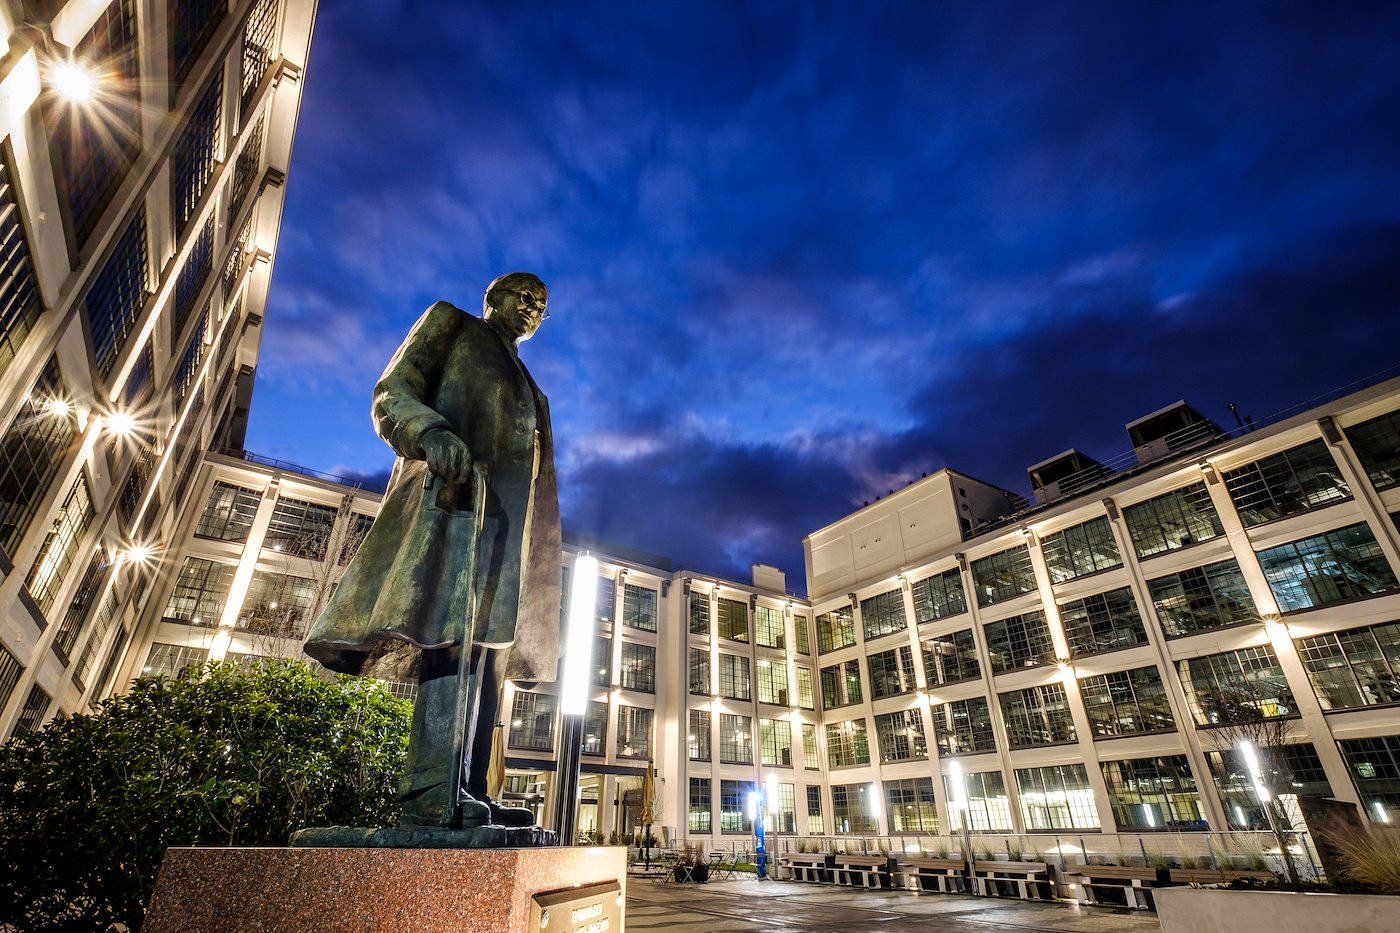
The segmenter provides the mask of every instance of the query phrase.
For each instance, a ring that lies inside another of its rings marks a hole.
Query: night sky
[[[776,563],[802,589],[802,535],[944,464],[1025,493],[1025,467],[1072,445],[1102,459],[1129,449],[1122,424],[1183,396],[1225,425],[1229,400],[1257,419],[1400,362],[1400,4],[1203,4],[971,4],[940,11],[928,3],[560,4],[322,0],[312,48],[247,443],[249,450],[344,474],[384,475],[393,458],[369,425],[369,392],[389,355],[422,310],[440,297],[477,312],[486,283],[503,271],[534,270],[549,284],[551,317],[521,354],[551,400],[565,528],[669,556],[686,568],[746,579],[750,562]]]

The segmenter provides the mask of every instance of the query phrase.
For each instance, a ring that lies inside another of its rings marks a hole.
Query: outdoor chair
[[[708,858],[709,876],[712,880],[722,880],[725,869],[724,862],[724,856],[721,850],[712,850],[709,854]]]

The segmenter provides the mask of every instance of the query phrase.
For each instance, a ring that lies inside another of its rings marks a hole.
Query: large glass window
[[[793,763],[791,725],[787,719],[759,719],[760,745],[760,761],[763,766],[776,766],[791,767]]]
[[[1400,486],[1400,409],[1346,429],[1345,433],[1353,449],[1376,490],[1381,491]]]
[[[1058,682],[999,694],[999,699],[1010,747],[1014,749],[1075,741],[1076,732],[1064,687]]]
[[[749,658],[721,653],[719,657],[719,686],[721,695],[730,699],[748,700],[752,699]]]
[[[648,645],[624,641],[622,645],[620,677],[620,685],[626,689],[649,693],[655,693],[655,649]]]
[[[231,541],[245,541],[248,535],[262,496],[258,491],[221,481],[216,481],[195,530],[196,536]]]
[[[800,613],[794,613],[793,622],[795,641],[795,648],[798,654],[810,655],[811,651],[809,631],[809,619],[807,615]]]
[[[798,695],[798,703],[801,708],[811,710],[815,708],[814,689],[812,671],[808,668],[801,666],[796,667]]]
[[[856,638],[853,617],[853,610],[849,607],[841,607],[816,616],[817,633],[818,653],[827,653],[856,644]]]
[[[753,760],[752,755],[752,720],[749,716],[721,713],[719,717],[719,741],[721,762],[728,764],[751,764]]]
[[[1332,797],[1333,793],[1319,757],[1311,743],[1299,743],[1279,749],[1259,748],[1256,752],[1264,783],[1274,794],[1304,797]],[[1206,751],[1206,758],[1227,816],[1227,824],[1231,830],[1268,830],[1270,824],[1255,792],[1251,770],[1236,747],[1227,751]]]
[[[861,614],[864,636],[867,641],[889,634],[904,630],[907,626],[902,594],[898,588],[860,601]]]
[[[917,622],[921,623],[933,621],[963,613],[968,609],[959,569],[955,568],[931,576],[915,583],[911,588]]]
[[[512,748],[545,751],[551,751],[553,747],[554,716],[557,702],[553,695],[526,691],[516,691],[513,699],[508,744]]]
[[[878,699],[910,693],[917,688],[911,648],[905,644],[895,648],[873,654],[868,657],[868,663],[870,678],[870,688],[872,699]]]
[[[982,696],[944,703],[932,708],[936,741],[940,756],[951,756],[991,751],[995,751],[996,747],[988,700]]]
[[[711,831],[712,805],[711,794],[711,780],[707,778],[689,777],[688,813],[688,832],[708,835]]]
[[[228,186],[227,207],[230,222],[236,217],[247,195],[253,188],[262,159],[265,120],[263,115],[259,114],[256,124],[239,151],[234,167],[233,176]]]
[[[1170,639],[1246,622],[1259,620],[1257,611],[1237,562],[1234,558],[1149,580],[1148,589],[1163,630]]]
[[[819,770],[821,766],[818,744],[818,732],[815,724],[803,722],[801,727],[802,733],[804,757],[804,767],[813,770]]]
[[[1350,498],[1351,492],[1323,440],[1319,439],[1222,473],[1222,477],[1239,513],[1243,526],[1250,527],[1279,518],[1301,513]]]
[[[258,0],[244,24],[242,38],[242,49],[240,57],[240,73],[241,107],[246,108],[271,63],[275,38],[280,0]]]
[[[697,635],[710,636],[710,600],[708,594],[691,590],[689,594],[688,607],[689,633]]]
[[[355,555],[365,540],[374,522],[374,517],[352,512],[347,523],[345,534],[342,540],[338,560],[341,566],[346,566]],[[568,588],[566,584],[562,592],[568,594]]]
[[[1070,764],[1015,770],[1024,825],[1028,831],[1046,830],[1099,829],[1100,822],[1084,764]]]
[[[304,638],[316,601],[316,588],[313,580],[293,575],[259,570],[254,572],[237,620],[237,628],[251,632],[287,638]]]
[[[1258,559],[1282,611],[1289,612],[1387,593],[1397,589],[1397,580],[1368,525],[1363,522],[1258,552]]]
[[[616,583],[608,577],[599,577],[595,594],[595,611],[599,625],[606,627],[611,627],[615,621],[616,603]]]
[[[5,372],[34,326],[43,309],[33,265],[19,210],[19,200],[14,183],[14,174],[7,154],[0,152],[0,373]]]
[[[754,789],[753,782],[730,780],[720,780],[720,833],[725,834],[748,834],[752,832],[752,823],[748,817],[747,798]]]
[[[912,760],[923,760],[927,758],[927,745],[922,717],[918,710],[904,710],[885,714],[878,714],[874,718],[881,761],[885,763]]]
[[[983,629],[993,673],[1001,673],[1021,667],[1032,667],[1053,662],[1056,658],[1050,631],[1043,612],[1037,610],[983,625]]]
[[[697,695],[709,695],[711,691],[710,682],[710,650],[691,647],[688,651],[688,692]]]
[[[217,625],[222,613],[236,567],[196,557],[186,557],[162,615],[163,621],[211,627]]]
[[[183,0],[183,2],[170,4],[168,24],[170,74],[172,82],[172,94],[187,75],[228,10],[227,5],[221,0]]]
[[[96,515],[86,474],[80,471],[69,491],[58,514],[54,519],[24,586],[40,609],[47,613],[56,598],[58,590],[75,560],[80,543]]]
[[[1147,643],[1147,635],[1135,600],[1129,588],[1125,587],[1090,596],[1060,606],[1061,619],[1072,656],[1082,657],[1135,646]]]
[[[1108,518],[1103,516],[1045,537],[1042,541],[1042,549],[1052,583],[1059,583],[1122,565],[1122,559]]]
[[[612,641],[610,636],[602,635],[594,635],[591,662],[593,673],[593,686],[606,688],[612,685],[611,675],[612,659]]]
[[[338,511],[333,507],[285,496],[279,497],[274,507],[264,544],[265,549],[315,561],[324,560]]]
[[[1296,643],[1310,680],[1323,707],[1327,709],[1339,709],[1400,702],[1400,621],[1300,639]]]
[[[928,776],[908,779],[884,781],[884,787],[887,819],[889,823],[888,831],[893,834],[908,833],[938,833],[938,824],[932,778]]]
[[[71,596],[58,631],[52,644],[53,648],[66,663],[96,600],[108,566],[106,551],[99,545],[94,551],[79,583]]]
[[[979,607],[987,607],[1037,589],[1028,547],[1023,545],[971,562],[971,571]]]
[[[829,767],[836,768],[868,765],[870,761],[866,724],[864,718],[849,721],[825,724],[826,740]]]
[[[711,757],[711,712],[700,710],[690,710],[688,716],[689,720],[687,737],[688,759],[692,761],[709,761]]]
[[[1154,665],[1079,679],[1080,691],[1093,734],[1096,738],[1173,730],[1175,723],[1160,673]]]
[[[942,685],[979,678],[981,674],[973,632],[970,628],[956,632],[921,639],[921,651],[927,682],[931,685]]]
[[[0,442],[0,548],[11,555],[32,523],[41,502],[56,475],[63,455],[75,433],[75,420],[66,408],[50,407],[50,403],[64,400],[56,360],[49,360]]]
[[[760,657],[756,662],[758,686],[758,700],[762,703],[785,706],[789,705],[787,667],[785,662]]]
[[[607,702],[590,701],[587,709],[583,726],[583,739],[581,748],[582,754],[604,755],[606,748],[609,707]]]
[[[1167,756],[1102,762],[1102,769],[1115,821],[1120,832],[1136,832],[1157,830],[1200,831],[1208,827],[1195,780],[1185,755]]]
[[[795,789],[794,784],[780,782],[776,799],[769,802],[764,819],[766,832],[790,834],[797,832]]]
[[[625,584],[623,588],[623,625],[644,631],[655,632],[657,628],[656,610],[657,604],[657,594],[655,590],[631,584]]]
[[[784,616],[782,610],[762,605],[757,605],[754,610],[755,626],[755,642],[760,646],[781,649],[785,647]]]
[[[140,676],[160,676],[173,678],[188,670],[201,668],[208,656],[208,651],[202,648],[166,643],[156,642],[151,645]]]
[[[1339,741],[1342,752],[1369,817],[1385,824],[1393,823],[1400,805],[1400,735]]]
[[[1003,776],[1000,771],[964,773],[964,783],[967,799],[966,819],[970,830],[985,832],[995,831],[1008,832],[1012,827],[1010,807]],[[943,777],[946,795],[950,799],[954,798],[950,779],[946,773]],[[961,815],[952,814],[953,828],[961,828]]]
[[[85,297],[89,325],[99,372],[104,378],[109,376],[139,317],[146,297],[148,260],[144,211],[138,209],[112,247],[107,259],[92,280]]]
[[[51,696],[38,684],[33,684],[28,695],[15,720],[12,730],[12,737],[18,737],[26,735],[38,729],[43,722],[52,701]]]
[[[1180,675],[1198,723],[1203,724],[1238,722],[1256,715],[1252,709],[1266,717],[1294,715],[1297,711],[1293,696],[1271,647],[1263,645],[1179,661]]]
[[[870,834],[880,832],[876,815],[878,803],[872,796],[873,785],[868,783],[844,785],[831,785],[834,832],[838,834]]]
[[[806,790],[807,804],[807,834],[812,835],[824,835],[824,829],[821,806],[821,788],[817,786],[808,786]]]
[[[749,639],[747,614],[748,610],[747,604],[735,600],[720,598],[717,602],[718,629],[720,637],[746,643]]]
[[[646,708],[618,705],[617,739],[617,757],[650,759],[653,716],[653,710]]]
[[[862,698],[861,682],[858,659],[851,659],[845,662],[822,668],[820,674],[822,693],[823,709],[831,709],[861,702]]]
[[[1122,514],[1139,559],[1144,559],[1217,537],[1225,532],[1211,501],[1205,484],[1200,482],[1125,508]]]
[[[210,217],[195,240],[177,276],[173,298],[172,345],[184,330],[185,324],[199,307],[200,294],[208,277],[212,273],[214,218]]]
[[[214,76],[195,103],[176,138],[171,156],[172,203],[177,237],[181,235],[191,219],[213,173],[215,165],[215,154],[221,123],[223,82],[221,69],[214,72]]]

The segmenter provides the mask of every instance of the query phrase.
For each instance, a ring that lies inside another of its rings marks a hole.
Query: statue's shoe
[[[488,801],[492,822],[507,827],[529,827],[535,825],[535,818],[532,811],[525,808],[500,805],[494,801]]]

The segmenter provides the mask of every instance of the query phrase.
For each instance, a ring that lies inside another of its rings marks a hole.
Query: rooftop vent
[[[1180,400],[1125,425],[1139,463],[1144,464],[1178,452],[1202,445],[1222,436],[1226,432],[1184,401]]]
[[[1098,461],[1072,448],[1027,469],[1034,498],[1037,504],[1044,504],[1074,493],[1108,476],[1111,471]]]

